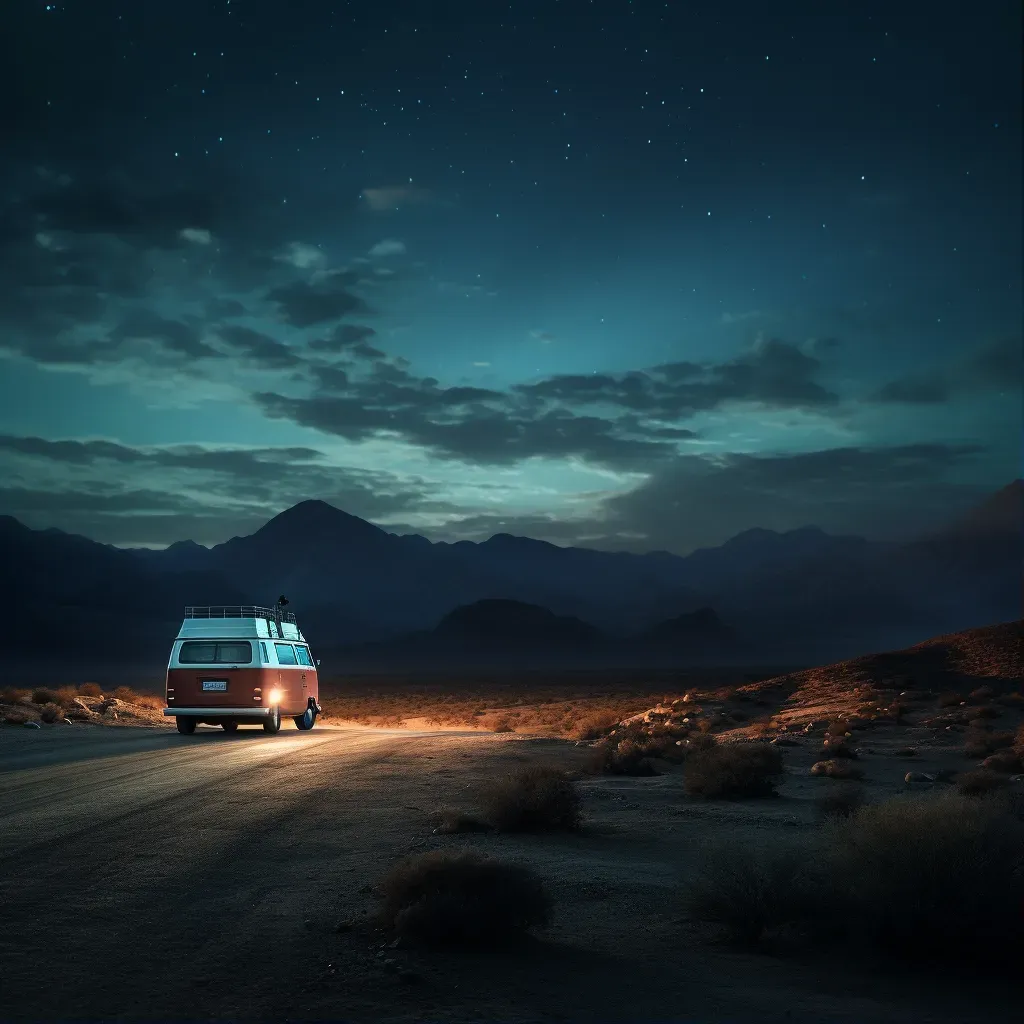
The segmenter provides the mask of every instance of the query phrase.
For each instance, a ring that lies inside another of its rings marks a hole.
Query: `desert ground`
[[[709,842],[754,851],[785,843],[813,858],[823,832],[821,796],[854,786],[869,805],[930,799],[980,770],[995,792],[970,799],[999,800],[1021,790],[1021,627],[1019,623],[938,640],[915,649],[760,681],[722,680],[673,692],[660,680],[617,701],[613,688],[586,704],[586,693],[498,694],[422,688],[403,705],[397,683],[379,708],[369,692],[339,696],[327,720],[310,733],[200,728],[194,737],[177,736],[146,703],[94,694],[70,721],[41,722],[29,695],[2,694],[0,737],[0,906],[0,1019],[468,1021],[1007,1021],[1019,1019],[1021,979],[1011,971],[962,970],[839,945],[790,943],[784,935],[737,947],[687,902]],[[535,871],[552,900],[550,923],[514,945],[471,949],[409,942],[380,925],[381,879],[404,856],[471,850]],[[581,827],[559,831],[484,830],[488,786],[531,765],[551,766],[570,780],[581,801]],[[686,748],[710,734],[719,746],[778,750],[784,763],[772,798],[702,799],[687,793],[686,780],[695,763]],[[810,771],[822,759],[853,767],[862,778],[841,782]],[[825,738],[854,756],[824,758]],[[387,726],[352,724],[352,718],[376,715]],[[445,827],[455,810],[472,830]],[[487,727],[459,725],[462,715]]]

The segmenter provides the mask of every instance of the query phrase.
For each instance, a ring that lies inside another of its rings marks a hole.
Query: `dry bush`
[[[571,734],[574,738],[587,741],[595,740],[605,735],[612,729],[616,727],[620,720],[617,713],[613,711],[604,711],[587,716],[579,721],[573,728]]]
[[[864,774],[859,767],[849,764],[848,761],[827,759],[815,762],[810,769],[812,776],[826,777],[835,779],[858,780],[863,778]]]
[[[490,831],[491,826],[468,814],[457,809],[445,807],[439,810],[434,816],[436,824],[434,830],[435,834],[452,834],[485,832]]]
[[[839,738],[826,738],[823,742],[823,746],[819,757],[830,759],[835,758],[858,759],[858,755],[845,739]]]
[[[94,682],[84,682],[77,687],[77,695],[84,697],[103,697],[103,691],[100,685]]]
[[[973,730],[966,735],[964,750],[965,755],[973,758],[984,757],[1003,749],[1013,746],[1015,739],[1013,733],[1007,731],[995,733],[989,733]]]
[[[63,707],[65,707],[72,703],[78,695],[77,687],[71,686],[62,686],[55,691],[57,699],[54,701]]]
[[[39,687],[32,690],[31,697],[32,704],[43,705],[51,703],[58,703],[59,699],[59,695],[54,689],[43,687]]]
[[[1018,691],[1011,692],[999,695],[996,699],[997,703],[1010,708],[1019,708],[1024,705],[1024,693]]]
[[[1000,712],[995,708],[989,705],[984,705],[972,709],[968,711],[966,716],[969,721],[978,721],[988,719],[994,719],[1000,717]]]
[[[9,687],[0,688],[0,704],[18,704],[29,699],[29,690],[7,686]]]
[[[1011,774],[1024,771],[1024,756],[1020,753],[1010,750],[1004,750],[991,755],[982,762],[982,769]]]
[[[536,832],[579,829],[581,822],[581,799],[576,786],[560,769],[534,764],[485,788],[481,801],[487,821],[502,832]]]
[[[847,785],[833,788],[817,797],[815,801],[815,807],[819,817],[823,819],[846,818],[858,811],[865,803],[865,797],[862,788]]]
[[[757,942],[769,931],[798,922],[809,914],[808,900],[814,887],[805,869],[808,859],[803,851],[787,846],[770,846],[740,845],[723,841],[704,846],[696,873],[685,894],[686,909],[696,918],[722,925],[732,940],[749,945]]]
[[[952,692],[945,692],[938,697],[938,706],[941,708],[950,708],[959,706],[965,700],[961,694]]]
[[[598,744],[594,747],[584,769],[593,774],[607,774],[645,777],[658,774],[641,747],[636,741],[628,738],[619,742],[611,739]]]
[[[40,709],[40,717],[43,722],[49,724],[53,724],[64,719],[64,711],[62,707],[55,703],[47,703]]]
[[[969,697],[971,700],[984,701],[993,699],[996,695],[995,689],[992,686],[984,685],[970,692]]]
[[[552,902],[538,876],[526,867],[504,864],[471,851],[456,853],[432,851],[405,859],[396,865],[382,881],[383,904],[379,920],[402,940],[432,944],[452,944],[491,945],[521,936],[532,928],[548,924]]]
[[[1006,779],[995,772],[985,769],[979,769],[958,775],[955,780],[958,792],[962,795],[968,797],[986,796],[1000,790],[1006,783]]]
[[[3,714],[3,720],[6,724],[15,725],[23,725],[31,720],[31,715],[24,711],[16,709],[8,709]]]
[[[984,964],[1005,958],[1012,962],[1024,952],[1024,932],[1019,921],[1024,898],[1024,828],[998,800],[973,801],[948,791],[944,794],[897,798],[860,808],[851,818],[829,826],[822,857],[823,891],[818,895],[833,921],[842,922],[850,937],[899,958],[960,963],[972,961]]]
[[[772,796],[775,792],[775,779],[784,773],[782,756],[778,749],[762,743],[717,745],[690,753],[686,757],[683,785],[687,795],[707,799],[735,799]]]
[[[834,738],[842,738],[851,732],[850,724],[847,720],[839,719],[830,722],[826,727],[825,732],[827,737]]]
[[[493,715],[489,716],[485,716],[479,719],[479,724],[485,728],[495,733],[506,733],[515,732],[515,722],[507,715]]]

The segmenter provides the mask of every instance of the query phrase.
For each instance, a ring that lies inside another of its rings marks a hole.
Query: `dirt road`
[[[722,951],[696,938],[676,910],[681,872],[697,831],[715,824],[739,828],[733,810],[681,810],[673,779],[604,779],[586,783],[587,833],[565,837],[433,836],[429,816],[440,804],[464,805],[481,779],[529,759],[573,759],[565,744],[479,734],[318,728],[310,733],[242,730],[233,737],[205,728],[190,739],[165,730],[114,730],[82,726],[43,731],[3,729],[0,738],[0,1020],[193,1020],[512,1021],[516,1020],[951,1021],[1002,1020],[997,994],[836,973],[832,968]],[[370,889],[387,866],[407,852],[444,846],[473,846],[536,867],[557,901],[551,932],[525,950],[505,954],[393,949],[358,923],[377,903]],[[763,828],[793,811],[784,807],[760,813]]]

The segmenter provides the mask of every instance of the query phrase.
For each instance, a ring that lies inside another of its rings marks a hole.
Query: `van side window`
[[[260,644],[261,653],[263,662],[266,663],[269,661],[267,649],[265,643],[261,641]]]
[[[297,665],[294,649],[290,644],[282,643],[274,643],[279,665]]]
[[[295,648],[299,663],[305,666],[312,667],[314,666],[307,648],[297,644]]]

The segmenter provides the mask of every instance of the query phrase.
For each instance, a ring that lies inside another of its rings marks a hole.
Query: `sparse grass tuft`
[[[761,743],[740,744],[736,743],[714,746],[688,754],[685,764],[683,784],[686,795],[707,799],[739,799],[751,797],[768,797],[775,794],[775,779],[784,772],[782,755],[777,748]]]
[[[576,786],[560,769],[534,764],[486,788],[481,798],[486,820],[499,830],[506,832],[537,832],[579,829],[581,822],[581,799]]]
[[[974,758],[985,757],[996,752],[1014,746],[1014,734],[1008,731],[991,733],[972,729],[967,735],[965,740],[964,751],[965,756]]]
[[[18,704],[29,699],[29,690],[7,686],[0,689],[0,704]]]
[[[9,708],[3,714],[3,720],[6,724],[13,725],[23,725],[31,720],[31,716],[25,711],[18,709]]]
[[[32,704],[43,705],[51,703],[57,703],[59,700],[59,694],[54,689],[43,687],[39,687],[32,690],[31,697]]]
[[[823,742],[823,746],[820,757],[825,758],[859,759],[856,751],[845,739],[839,738],[827,738]]]
[[[719,842],[704,847],[696,875],[689,886],[685,898],[688,910],[696,919],[723,925],[729,938],[740,944],[751,945],[761,940],[766,932],[798,921],[808,913],[807,901],[812,887],[803,866],[808,861],[801,851],[783,846],[768,847]]]
[[[619,723],[620,719],[616,712],[606,711],[589,715],[581,719],[574,727],[571,734],[574,738],[586,741],[594,740],[604,736]]]
[[[77,695],[84,697],[103,697],[103,692],[102,687],[98,684],[94,682],[84,682],[77,687]]]
[[[433,831],[437,834],[452,834],[485,832],[490,831],[491,826],[470,815],[456,809],[446,807],[439,810],[435,816],[436,825]]]
[[[989,756],[982,763],[982,769],[1011,774],[1024,771],[1024,758],[1021,754],[1011,750],[1003,750]]]
[[[938,704],[940,708],[950,708],[959,706],[964,700],[963,695],[953,692],[944,692],[938,698]]]
[[[817,797],[815,801],[815,808],[820,818],[827,820],[837,818],[846,818],[857,812],[865,803],[865,798],[862,788],[848,785],[833,788]]]
[[[586,765],[586,769],[593,774],[623,775],[644,777],[658,774],[651,764],[642,747],[635,740],[625,739],[619,742],[612,738],[596,745],[593,749]]]
[[[958,792],[965,797],[975,797],[986,796],[999,790],[1006,784],[1006,779],[995,772],[985,769],[978,769],[958,775],[955,780]]]
[[[458,853],[431,851],[402,861],[393,868],[382,882],[383,904],[379,919],[402,940],[430,944],[491,945],[520,937],[532,928],[547,925],[552,902],[538,876],[528,868],[501,863],[472,851]]]

